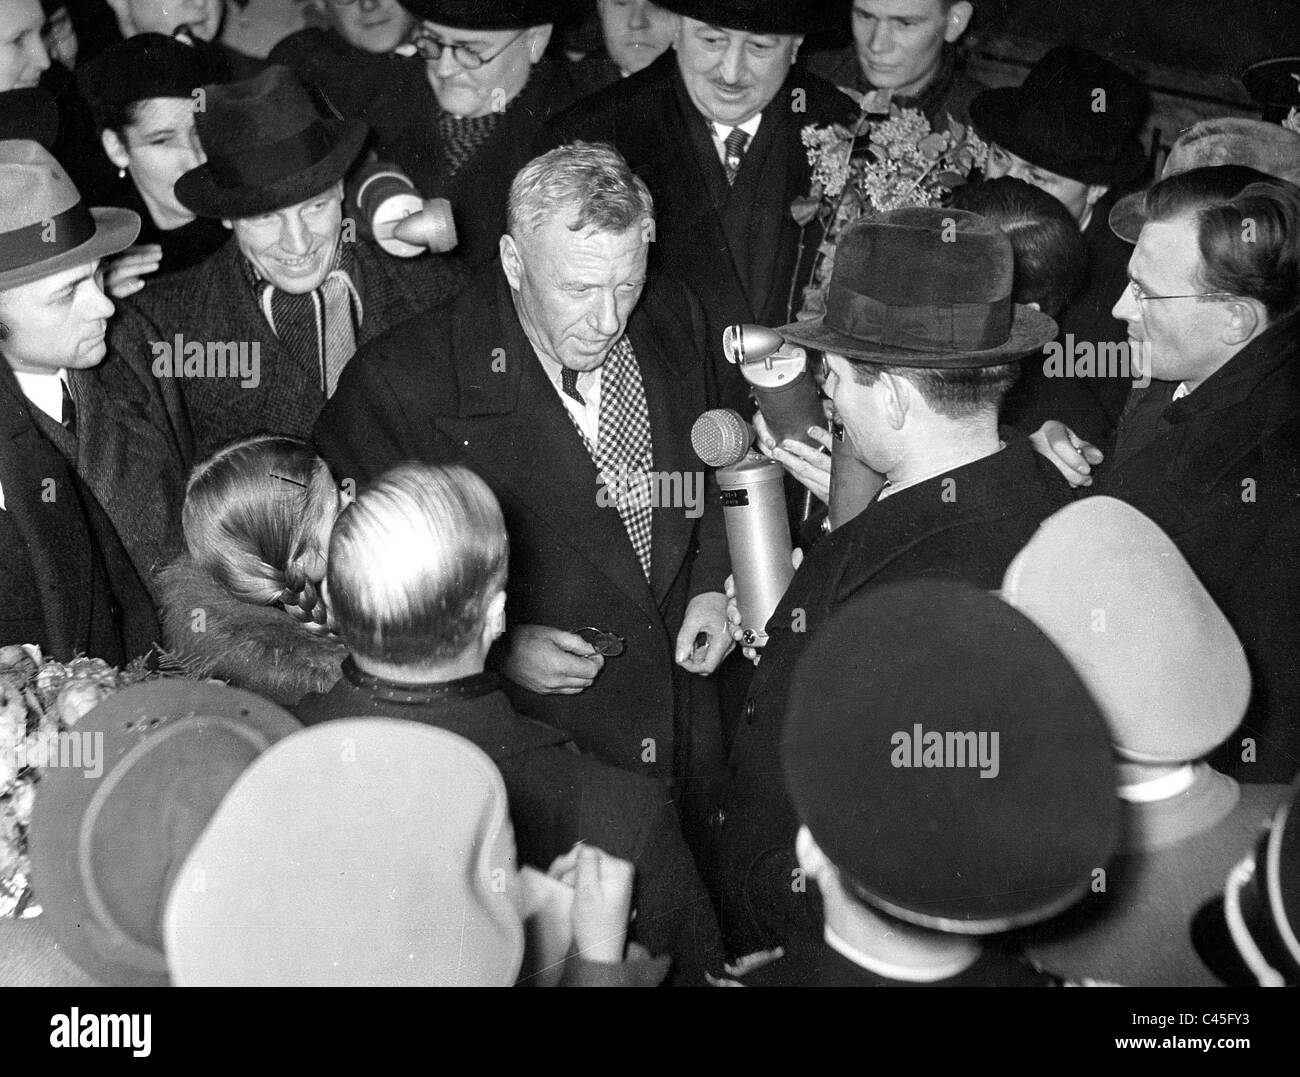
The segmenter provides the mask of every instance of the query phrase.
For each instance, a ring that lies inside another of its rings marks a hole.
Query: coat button
[[[726,822],[727,817],[726,812],[721,808],[717,808],[715,814],[715,825],[720,829],[724,827]]]
[[[747,723],[752,724],[754,721],[756,706],[755,701],[751,698],[746,703],[744,711],[744,718]]]

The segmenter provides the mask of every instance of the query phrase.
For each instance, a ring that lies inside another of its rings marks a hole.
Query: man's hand
[[[577,694],[589,687],[603,667],[604,659],[591,645],[576,634],[547,626],[521,625],[512,629],[503,670],[504,674],[519,685],[539,694]]]
[[[580,845],[554,861],[548,872],[551,877],[573,888],[574,896],[571,913],[575,952],[590,961],[616,964],[623,961],[632,900],[634,871],[632,863],[612,856],[595,847]]]
[[[756,666],[761,656],[760,649],[754,646],[744,645],[744,630],[742,626],[743,615],[736,598],[734,577],[729,575],[725,581],[726,611],[728,627],[734,642],[742,644],[742,655]],[[797,571],[804,558],[803,549],[795,548],[791,554],[792,565]]]
[[[676,642],[676,662],[690,672],[704,675],[711,674],[734,647],[727,621],[726,596],[719,592],[709,592],[695,596],[689,603]],[[707,646],[696,647],[696,637],[707,638]]]
[[[109,296],[116,299],[126,298],[146,287],[142,276],[155,272],[160,267],[162,256],[162,247],[156,244],[134,246],[106,261],[104,273],[104,289]]]
[[[1029,438],[1035,450],[1052,462],[1072,486],[1090,486],[1093,481],[1090,470],[1102,462],[1104,455],[1098,448],[1081,438],[1059,421],[1049,420]]]
[[[832,436],[828,429],[817,426],[809,427],[808,432],[826,451],[821,451],[798,441],[787,438],[778,445],[772,435],[760,410],[753,419],[759,451],[782,465],[786,471],[824,503],[829,504]]]

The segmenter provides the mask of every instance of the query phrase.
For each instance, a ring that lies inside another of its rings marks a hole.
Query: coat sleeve
[[[354,493],[395,465],[414,460],[434,462],[416,443],[417,420],[408,413],[409,394],[403,394],[389,377],[383,341],[375,341],[359,350],[346,367],[335,392],[322,411],[313,429],[312,440],[340,485],[352,480]]]
[[[692,566],[689,590],[689,598],[706,593],[723,591],[726,579],[731,570],[720,493],[714,468],[705,468],[703,512],[697,534],[697,555]],[[707,323],[699,300],[687,289],[683,289],[689,299],[688,305],[697,342],[699,361],[705,377],[706,409],[712,409],[724,406],[720,398],[716,368],[707,355]]]
[[[1272,526],[1237,574],[1237,582],[1225,612],[1233,623],[1250,660],[1253,683],[1251,706],[1241,727],[1218,749],[1222,759],[1212,757],[1212,763],[1229,767],[1236,778],[1253,782],[1289,782],[1300,769],[1300,593],[1300,505],[1296,506]],[[1244,742],[1248,737],[1254,741],[1255,761],[1248,764],[1243,761]]]

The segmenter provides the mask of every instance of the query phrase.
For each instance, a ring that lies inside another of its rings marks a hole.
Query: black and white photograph
[[[287,1018],[247,1014],[246,994],[173,995],[163,987],[269,988],[322,1023],[401,1019],[423,1038],[423,1004],[375,987],[975,988],[926,996],[875,993],[866,1027],[957,1052],[961,1034],[991,1037],[1002,1059],[1042,1059],[1051,1042],[1083,1059],[1281,1050],[1294,1040],[1285,1004],[1246,988],[1300,986],[1300,2],[1284,0],[0,0],[0,984],[17,1050],[188,1063],[215,1022],[282,1037]],[[769,1012],[602,999],[599,1024]],[[819,1011],[777,1002],[776,1026],[805,1044]]]

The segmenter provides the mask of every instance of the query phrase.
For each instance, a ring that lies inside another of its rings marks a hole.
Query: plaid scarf
[[[320,391],[328,398],[335,390],[340,374],[356,350],[356,332],[364,318],[363,304],[355,279],[357,275],[353,246],[339,238],[332,268],[322,285],[308,294],[292,294],[281,291],[264,279],[246,258],[244,263],[259,306],[270,327],[292,358],[301,365],[318,370]]]
[[[625,335],[610,352],[601,370],[598,444],[595,451],[575,420],[574,424],[597,468],[600,479],[615,505],[647,580],[651,571],[652,505],[650,473],[653,467],[653,450],[651,430],[641,374],[630,342]]]
[[[445,174],[449,178],[453,177],[493,135],[504,112],[493,111],[478,117],[459,117],[447,112],[439,107],[436,122],[439,150]]]

